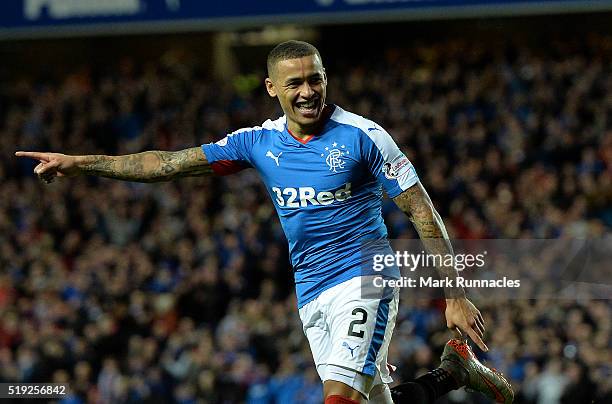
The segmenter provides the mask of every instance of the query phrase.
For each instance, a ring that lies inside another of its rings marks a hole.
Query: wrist
[[[74,156],[74,159],[75,167],[80,168],[86,161],[86,157],[88,156]]]
[[[451,290],[445,289],[446,296],[445,301],[447,306],[452,305],[461,304],[468,300],[463,288],[452,288]]]
[[[446,301],[447,303],[451,302],[455,302],[459,300],[463,300],[467,298],[466,297],[465,290],[462,288],[445,288],[444,293],[445,293]]]
[[[74,156],[74,165],[73,165],[77,174],[79,174],[83,173],[86,166],[90,161],[90,156]]]

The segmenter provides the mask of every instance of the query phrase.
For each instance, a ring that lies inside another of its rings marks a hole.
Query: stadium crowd
[[[31,174],[35,162],[11,157],[15,150],[46,150],[77,154],[123,154],[149,149],[177,150],[220,139],[227,132],[279,116],[279,109],[260,87],[213,80],[188,62],[169,57],[142,65],[126,59],[108,71],[93,65],[54,80],[25,79],[2,83],[0,94],[0,264],[0,381],[68,382],[73,392],[63,403],[235,403],[320,403],[323,392],[298,318],[284,237],[268,195],[252,169],[224,178],[195,178],[160,184],[139,184],[87,177],[61,179],[44,186]],[[612,37],[596,36],[552,43],[545,49],[509,43],[492,49],[461,40],[448,40],[401,49],[387,49],[377,62],[326,59],[329,77],[328,101],[381,123],[406,151],[454,238],[608,238],[612,224]],[[609,300],[525,299],[508,301],[476,301],[485,317],[490,352],[481,356],[512,379],[519,403],[548,404],[612,400],[612,306]],[[402,301],[389,361],[398,366],[395,380],[408,380],[435,366],[447,337],[441,301],[421,301],[407,294]],[[408,219],[386,199],[383,209],[391,238],[416,237]],[[444,399],[455,403],[481,403],[482,397],[457,390]]]

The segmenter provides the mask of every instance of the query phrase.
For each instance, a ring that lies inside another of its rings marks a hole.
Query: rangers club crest
[[[345,162],[342,157],[349,154],[349,152],[343,144],[338,149],[338,145],[335,141],[330,147],[325,147],[326,152],[328,153],[326,157],[324,153],[321,154],[321,157],[325,157],[325,161],[328,166],[330,171],[337,172],[338,169],[344,169]]]

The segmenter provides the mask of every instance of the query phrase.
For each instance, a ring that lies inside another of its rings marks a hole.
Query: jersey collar
[[[307,135],[307,137],[303,139],[296,136],[289,130],[287,123],[285,125],[286,131],[297,141],[302,144],[307,144],[311,140],[317,135],[324,132],[327,125],[337,106],[333,104],[327,104],[324,108],[321,119],[323,122],[320,133],[312,134]]]

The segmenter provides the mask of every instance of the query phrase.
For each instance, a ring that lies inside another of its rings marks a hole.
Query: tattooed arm
[[[201,148],[196,147],[179,151],[148,151],[140,153],[118,156],[91,155],[81,156],[71,156],[57,153],[17,152],[17,156],[37,159],[39,163],[34,172],[46,182],[51,182],[55,176],[93,175],[129,181],[142,182],[154,182],[167,181],[177,178],[211,174],[212,170]]]
[[[399,208],[408,215],[420,237],[426,251],[430,254],[440,255],[453,254],[453,250],[445,227],[441,217],[435,209],[427,193],[421,183],[417,182],[418,183],[409,188],[393,199]],[[441,278],[455,279],[458,273],[453,266],[445,266],[437,268]],[[463,296],[462,290],[446,290],[447,294],[452,293],[453,297],[464,297]]]
[[[211,174],[212,170],[201,148],[196,147],[175,152],[165,151],[149,151],[135,154],[120,156],[84,156],[80,158],[77,164],[82,173],[130,181],[145,182],[153,182],[168,181],[176,178],[198,176]]]
[[[401,210],[407,214],[413,223],[428,254],[444,255],[453,253],[448,235],[441,217],[435,209],[426,191],[420,182],[416,184],[395,197],[394,201]],[[478,310],[465,296],[463,289],[455,286],[445,288],[445,292],[447,307],[445,313],[448,328],[460,330],[467,335],[484,351],[488,350],[482,339],[484,332],[484,322],[481,314]],[[453,266],[441,266],[436,268],[442,279],[456,280],[457,272]]]

